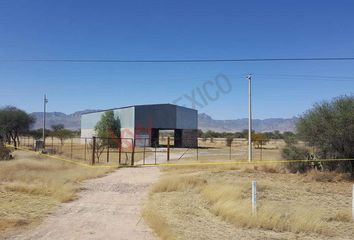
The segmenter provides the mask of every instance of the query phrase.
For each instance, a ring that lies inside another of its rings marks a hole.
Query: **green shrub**
[[[308,158],[309,154],[308,150],[304,148],[299,147],[292,145],[287,145],[286,147],[282,149],[282,157],[288,160],[305,160]],[[296,173],[298,172],[303,173],[312,168],[311,161],[305,161],[303,162],[294,162],[286,163],[286,166],[288,170],[292,173]]]
[[[321,154],[320,158],[346,158],[351,160],[349,161],[335,162],[323,162],[324,169],[340,171],[350,172],[353,178],[354,178],[354,115],[354,95],[349,96],[342,96],[329,101],[327,101],[316,104],[299,118],[296,126],[298,134],[301,139],[309,144],[309,146],[314,146]]]

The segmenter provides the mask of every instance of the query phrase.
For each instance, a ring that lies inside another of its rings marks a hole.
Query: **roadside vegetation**
[[[286,159],[294,160],[303,159],[308,159],[308,162],[296,163],[291,163],[287,165],[291,172],[298,172],[303,173],[315,169],[319,171],[333,171],[339,173],[350,173],[352,178],[354,178],[354,100],[354,96],[344,96],[333,99],[332,101],[316,104],[301,117],[297,123],[298,139],[303,141],[305,145],[299,145],[296,138],[286,141],[287,145],[282,152],[282,156]],[[321,159],[340,159],[337,161],[321,161]]]
[[[321,239],[326,238],[341,239],[347,239],[354,235],[354,227],[351,217],[351,189],[352,183],[344,177],[336,178],[312,170],[303,175],[289,173],[283,165],[266,165],[241,167],[237,169],[231,165],[226,166],[207,168],[199,168],[194,166],[181,168],[164,168],[165,175],[152,187],[142,215],[148,223],[162,239],[214,239],[218,237],[229,238],[236,236],[245,236],[241,239],[263,238],[265,233],[268,238],[296,238]],[[251,180],[257,180],[257,190],[258,208],[256,214],[252,214],[251,205]]]
[[[14,160],[8,161],[0,161],[0,237],[3,230],[16,229],[37,222],[60,203],[74,200],[77,196],[80,182],[86,179],[97,177],[105,174],[110,169],[99,169],[87,168],[67,163],[37,155],[33,153],[21,151],[14,151]]]

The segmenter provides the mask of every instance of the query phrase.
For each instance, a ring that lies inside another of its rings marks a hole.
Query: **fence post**
[[[107,164],[109,161],[109,151],[110,147],[108,143],[107,150]]]
[[[145,156],[146,142],[146,138],[144,138],[144,142],[143,151],[143,165],[145,165]]]
[[[353,184],[352,191],[352,217],[354,221],[354,186]]]
[[[252,213],[255,214],[257,210],[257,185],[255,180],[253,180],[252,183]]]
[[[123,139],[119,138],[119,166],[121,163],[121,154],[122,144],[122,140]]]
[[[54,151],[54,143],[53,138],[55,137],[51,136],[52,144],[52,154]]]
[[[157,162],[157,155],[156,142],[155,143],[155,166]]]
[[[84,154],[85,162],[87,160],[86,156],[87,152],[87,140],[85,137],[85,143]]]
[[[230,144],[229,155],[229,160],[231,160],[232,150],[232,140]]]
[[[196,152],[197,156],[197,160],[199,160],[199,147],[197,145]]]
[[[96,164],[95,163],[95,158],[96,144],[96,137],[93,137],[92,140],[93,144],[92,151],[92,165]]]
[[[168,135],[167,142],[167,161],[171,160],[170,159],[170,138]]]
[[[135,140],[133,137],[132,142],[132,151],[131,162],[131,166],[134,166],[134,161],[135,147]]]
[[[70,153],[70,157],[72,160],[73,154],[73,138],[71,138],[71,143],[70,150],[71,148]]]

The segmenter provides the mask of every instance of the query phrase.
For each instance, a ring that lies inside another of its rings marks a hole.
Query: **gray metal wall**
[[[184,107],[178,106],[176,106],[176,129],[198,129],[198,114],[197,110],[192,109]]]
[[[135,128],[145,128],[149,129],[153,128],[166,129],[174,129],[176,125],[176,109],[174,105],[166,104],[159,104],[155,105],[143,105],[135,107]]]
[[[133,137],[134,135],[134,107],[128,107],[126,108],[122,108],[113,110],[115,117],[119,117],[121,123],[121,127],[122,137]],[[102,111],[98,112],[95,112],[81,115],[81,137],[86,138],[90,138],[95,135],[94,129],[96,124],[100,121],[101,117],[106,111]]]
[[[135,106],[135,128],[143,128],[172,129],[197,129],[198,125],[197,121],[198,117],[196,110],[178,106],[170,104],[159,104],[155,105],[149,105]]]
[[[121,124],[121,136],[124,138],[133,138],[135,133],[141,137],[151,138],[149,130],[154,129],[182,129],[195,130],[199,127],[197,122],[198,116],[196,110],[169,104],[156,104],[154,105],[144,105],[115,109],[113,111],[116,117],[119,117]],[[106,111],[97,112],[81,115],[81,137],[90,138],[95,135],[94,128],[98,121],[100,121],[101,117]]]

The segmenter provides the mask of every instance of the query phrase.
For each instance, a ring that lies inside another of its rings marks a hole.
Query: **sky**
[[[12,62],[7,60],[26,59],[117,59],[128,60],[270,58],[335,57],[354,57],[354,1],[346,0],[337,1],[323,0],[234,1],[210,0],[149,1],[67,0],[1,0],[0,5],[0,106],[12,105],[30,112],[43,111],[43,93],[48,95],[48,111],[70,113],[86,109],[105,109],[138,104],[171,103],[194,108],[217,119],[232,119],[248,117],[248,89],[247,74],[252,73],[252,95],[253,117],[262,119],[279,117],[286,118],[300,115],[316,103],[342,95],[351,95],[354,91],[354,61],[267,62],[169,63],[79,63],[57,62]]]

